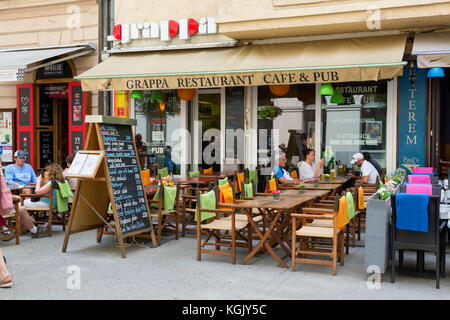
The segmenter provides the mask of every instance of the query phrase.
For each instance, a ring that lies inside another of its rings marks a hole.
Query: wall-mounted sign
[[[63,61],[53,64],[47,65],[38,69],[37,71],[36,78],[37,80],[50,79],[69,79],[73,78],[73,74],[72,69],[70,65],[67,61]],[[43,63],[50,61],[51,60],[47,60]]]
[[[70,82],[69,85],[69,113],[70,111],[69,120],[69,152],[73,154],[78,150],[83,150],[84,144],[86,137],[86,128],[85,117],[88,113],[88,109],[86,92],[82,92],[81,83],[77,82]]]
[[[44,95],[50,98],[67,98],[68,96],[68,86],[66,85],[48,85],[44,86]]]
[[[129,44],[132,40],[145,39],[159,39],[162,41],[171,41],[173,37],[178,35],[180,40],[188,40],[192,36],[198,34],[217,34],[217,26],[213,17],[206,18],[202,17],[198,21],[192,18],[187,18],[179,20],[178,22],[173,20],[167,20],[159,22],[148,22],[116,25],[113,30],[113,38],[110,37],[111,41],[115,41],[119,40],[124,44]]]
[[[114,116],[117,117],[129,118],[129,91],[115,91],[114,94]]]
[[[34,167],[34,132],[35,124],[33,120],[34,118],[34,92],[35,88],[33,84],[16,85],[17,110],[16,115],[17,131],[16,150],[23,150],[27,156],[27,162]]]
[[[425,165],[425,136],[426,114],[426,69],[412,68],[405,67],[405,71],[403,76],[399,78],[399,103],[398,126],[398,166],[410,170],[415,167]]]
[[[16,68],[14,69],[9,69],[1,70],[0,73],[0,82],[13,81],[23,81],[24,79],[25,68]]]

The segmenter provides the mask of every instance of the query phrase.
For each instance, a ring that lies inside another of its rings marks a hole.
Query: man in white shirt
[[[358,180],[358,179],[361,179],[363,183],[375,184],[376,182],[377,177],[379,177],[378,171],[376,169],[371,163],[365,160],[363,155],[361,153],[357,153],[353,155],[352,162],[350,163],[355,164],[361,168],[361,176],[356,177],[352,174],[348,175],[354,177]]]

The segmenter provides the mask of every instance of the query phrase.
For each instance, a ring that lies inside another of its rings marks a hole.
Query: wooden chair
[[[335,276],[338,258],[341,264],[344,265],[344,231],[347,224],[344,215],[348,214],[340,204],[340,200],[336,199],[333,209],[313,208],[303,208],[301,214],[295,213],[291,214],[292,218],[292,255],[291,268],[294,272],[296,263],[304,263],[311,264],[332,266],[332,272]],[[326,248],[309,245],[309,241],[316,238],[330,240],[332,245],[331,250]],[[311,219],[328,220],[332,221],[332,227],[323,227],[307,225],[307,220]],[[306,258],[308,255],[324,257],[328,257],[332,261],[326,260],[312,259]],[[298,224],[296,219],[301,219],[301,227],[297,230]],[[297,237],[301,239],[297,247],[296,240]]]
[[[236,247],[247,247],[250,254],[252,247],[251,239],[247,238],[243,233],[247,228],[247,234],[251,234],[251,231],[248,231],[249,225],[248,221],[240,220],[236,219],[234,205],[229,205],[217,203],[220,196],[217,185],[210,192],[203,194],[197,193],[197,207],[196,211],[197,233],[197,260],[201,261],[201,253],[232,256],[232,264],[236,264]],[[214,209],[205,208],[206,197],[210,199],[215,198],[215,204]],[[201,237],[202,231],[206,231],[206,240],[202,243]],[[231,248],[231,251],[221,251],[221,247]],[[205,249],[206,246],[215,246],[215,250]],[[211,243],[210,240],[213,236],[215,242]],[[209,215],[205,217],[205,214]]]
[[[161,244],[161,239],[163,230],[164,231],[175,233],[176,240],[178,240],[180,209],[179,211],[180,189],[180,184],[176,184],[176,194],[173,205],[174,209],[172,210],[165,210],[164,205],[164,201],[165,187],[162,183],[159,189],[158,200],[149,200],[150,208],[150,214],[151,220],[155,219],[157,220],[156,227],[156,234],[158,245],[159,247]],[[156,208],[150,205],[153,204],[157,204]],[[175,220],[175,223],[172,221]]]
[[[29,198],[49,198],[49,205],[45,207],[26,207],[27,211],[31,213],[35,218],[36,223],[41,224],[48,222],[48,236],[51,237],[53,225],[61,225],[65,232],[67,222],[66,215],[70,212],[61,212],[58,216],[57,206],[53,207],[53,204],[56,199],[54,199],[53,194],[54,188],[52,183],[49,195],[23,194],[20,195],[21,201],[22,206],[24,199]]]
[[[181,236],[184,237],[187,232],[191,232],[196,233],[196,225],[195,218],[196,214],[197,194],[196,196],[197,191],[201,193],[207,192],[213,189],[216,184],[214,182],[210,182],[206,188],[199,188],[189,187],[184,189],[184,193],[181,194],[182,210],[181,208],[182,227]]]
[[[16,196],[13,196],[14,212],[2,217],[6,220],[6,224],[3,226],[7,229],[0,230],[0,240],[5,240],[16,239],[16,244],[18,245],[20,243],[21,227],[19,212],[20,197]]]
[[[268,177],[270,176],[266,176],[266,180],[265,191],[266,194],[271,193],[272,190],[273,192],[273,187],[270,186],[272,182],[272,186],[275,182],[276,189],[274,190],[278,190],[278,180],[275,175],[271,178]]]
[[[235,171],[233,179],[234,183],[235,182],[236,187],[236,191],[239,195],[240,194],[242,193],[241,184],[247,181],[246,171],[241,172]]]

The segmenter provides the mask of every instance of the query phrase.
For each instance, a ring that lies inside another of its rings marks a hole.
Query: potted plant
[[[280,191],[278,190],[273,190],[272,193],[273,200],[276,201],[280,200]]]
[[[301,193],[304,192],[305,192],[305,185],[300,185],[298,188],[298,189]]]
[[[263,107],[259,110],[258,114],[261,119],[269,119],[272,121],[277,117],[282,114],[282,109],[274,106],[273,102],[271,102],[271,103]]]

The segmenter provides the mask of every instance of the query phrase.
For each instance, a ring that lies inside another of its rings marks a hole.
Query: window
[[[169,90],[161,91],[165,101],[155,101],[155,95],[156,91],[147,90],[143,92],[144,98],[135,102],[135,113],[137,121],[136,131],[136,135],[141,134],[143,144],[141,148],[138,145],[138,150],[141,154],[141,165],[148,167],[154,164],[159,168],[168,167],[170,172],[176,175],[180,175],[180,166],[182,157],[181,150],[181,144],[180,133],[181,123],[180,100],[177,95],[176,90]]]
[[[267,175],[271,173],[275,153],[280,152],[285,152],[287,156],[288,165],[291,170],[297,167],[297,163],[304,159],[302,150],[306,148],[314,148],[315,144],[315,85],[291,85],[288,92],[282,96],[278,96],[273,93],[277,93],[277,87],[263,86],[258,87],[258,165],[262,168],[266,168],[271,170],[263,170],[262,174]],[[283,86],[278,88],[283,90]]]
[[[387,81],[380,81],[376,82],[342,83],[334,85],[335,97],[340,95],[338,91],[343,95],[339,103],[331,103],[332,96],[322,96],[322,158],[326,158],[328,163],[331,159],[338,161],[343,164],[349,164],[354,153],[361,152],[369,152],[372,159],[376,160],[380,164],[382,168],[386,168],[386,125],[387,103]]]

